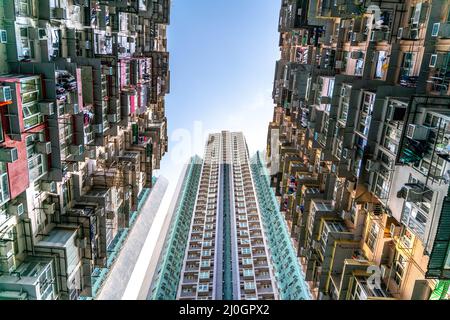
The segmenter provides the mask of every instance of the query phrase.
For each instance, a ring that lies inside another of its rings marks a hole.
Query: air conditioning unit
[[[79,105],[77,104],[66,104],[65,107],[65,113],[73,115],[76,114],[80,113]]]
[[[366,202],[364,205],[364,210],[368,212],[371,212],[376,215],[381,214],[383,211],[383,207],[381,203],[374,203]]]
[[[13,242],[11,241],[0,241],[0,258],[8,258],[13,255],[14,255],[14,249]]]
[[[376,41],[374,42],[382,41],[386,40],[386,32],[379,30],[373,30],[371,33],[370,37],[370,41]]]
[[[365,169],[370,172],[378,171],[380,169],[381,165],[379,161],[369,160],[367,160],[366,164]]]
[[[76,241],[76,245],[78,248],[82,248],[83,249],[87,247],[87,238],[85,237],[81,238],[77,238]]]
[[[118,115],[116,114],[108,114],[107,116],[108,122],[115,123],[118,121]]]
[[[8,207],[8,212],[13,215],[22,215],[24,212],[24,207],[23,203],[17,203],[15,204],[10,204]]]
[[[70,153],[76,156],[80,156],[84,153],[84,149],[83,145],[70,145]]]
[[[51,146],[51,142],[37,142],[35,145],[36,152],[48,155],[49,154],[52,152]]]
[[[0,259],[0,270],[1,272],[10,273],[16,270],[16,262],[15,255],[12,255],[7,258],[3,259]]]
[[[401,227],[396,225],[393,223],[391,223],[390,228],[390,234],[391,238],[394,238],[399,236],[400,235]]]
[[[406,186],[403,188],[406,188],[406,192],[405,197],[406,201],[411,202],[423,202],[424,198],[423,200],[424,191],[420,188],[418,188]]]
[[[42,114],[45,115],[49,116],[54,114],[54,103],[52,102],[39,102],[39,109]]]
[[[103,133],[103,124],[94,124],[93,127],[94,132],[97,133]]]
[[[55,181],[41,181],[40,185],[42,190],[43,191],[52,193],[56,193],[57,189],[57,186]]]
[[[12,101],[12,97],[11,88],[8,86],[0,86],[0,102]]]
[[[409,124],[407,128],[406,135],[406,137],[415,140],[426,140],[428,136],[429,128],[423,125]]]
[[[7,31],[3,29],[1,29],[0,32],[0,43],[5,44],[7,43]]]
[[[113,67],[105,66],[102,67],[103,74],[108,75],[113,75]]]
[[[351,36],[351,41],[353,42],[360,43],[358,42],[363,42],[364,40],[364,34],[357,32],[353,32]]]
[[[43,209],[45,213],[50,215],[53,214],[54,214],[55,210],[55,204],[54,202],[52,203],[44,203],[43,205]]]
[[[362,51],[352,51],[350,57],[353,59],[362,59],[364,56],[364,52]]]
[[[2,147],[4,148],[0,148],[0,161],[2,162],[6,162],[10,163],[14,162],[18,160],[18,152],[16,147],[12,147],[10,148]]]
[[[67,171],[71,172],[75,172],[79,171],[79,169],[78,162],[70,162],[66,164],[67,167]]]
[[[344,159],[351,160],[351,157],[352,159],[354,153],[354,149],[344,148],[342,150],[342,158]]]
[[[66,10],[63,8],[62,8],[56,7],[58,8],[53,8],[53,18],[56,19],[66,19]]]

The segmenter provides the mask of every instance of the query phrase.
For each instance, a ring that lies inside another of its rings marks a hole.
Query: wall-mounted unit
[[[0,272],[2,272],[9,273],[14,271],[16,267],[16,261],[14,253],[14,243],[15,242],[11,241],[0,240]]]
[[[94,124],[93,127],[94,132],[97,133],[103,133],[103,124]]]
[[[113,75],[113,69],[114,71],[113,67],[107,66],[102,66],[102,73],[105,75]]]
[[[353,59],[360,59],[364,58],[364,52],[362,51],[352,51],[350,57]]]
[[[70,145],[70,153],[75,156],[79,156],[83,155],[84,151],[84,146],[82,145]]]
[[[10,214],[15,215],[22,215],[24,212],[24,207],[23,203],[12,203],[8,205],[8,209],[7,210]]]
[[[56,7],[58,8],[52,8],[52,18],[55,19],[66,19],[66,10],[63,8]]]
[[[54,114],[54,103],[52,102],[39,102],[39,109],[42,114],[45,115],[49,116]]]
[[[56,193],[57,189],[57,186],[55,181],[41,181],[40,186],[41,186],[41,190],[46,192],[55,193]]]
[[[76,114],[80,113],[79,105],[77,104],[66,104],[64,110],[65,113],[73,115]]]
[[[424,200],[424,195],[426,192],[426,190],[423,190],[420,186],[411,184],[407,184],[404,186],[398,191],[397,196],[399,198],[404,198],[406,201],[411,202],[423,202]]]
[[[428,136],[429,130],[429,128],[423,125],[409,124],[406,131],[406,137],[410,139],[417,140],[426,140]]]
[[[383,208],[381,203],[374,203],[366,202],[364,205],[364,210],[368,212],[372,212],[373,214],[378,215],[382,213],[383,212]]]
[[[118,121],[118,115],[116,114],[108,114],[107,116],[108,122],[115,123]]]
[[[70,162],[66,164],[67,168],[67,171],[71,172],[75,172],[79,171],[79,167],[78,162]]]
[[[380,170],[381,165],[379,161],[369,160],[367,160],[366,164],[365,169],[370,172],[374,172]]]
[[[0,102],[12,101],[12,97],[11,88],[8,86],[0,86]]]
[[[18,153],[17,148],[14,147],[10,148],[2,147],[4,148],[0,148],[0,161],[2,162],[6,162],[10,163],[14,162],[18,160]]]
[[[49,155],[52,151],[51,146],[51,142],[38,142],[35,144],[35,148],[36,152]]]

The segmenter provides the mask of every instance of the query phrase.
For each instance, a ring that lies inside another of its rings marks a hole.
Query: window
[[[201,263],[201,267],[210,267],[211,263],[211,260],[202,260]]]
[[[253,274],[254,274],[252,269],[244,269],[243,274],[243,275],[248,277],[249,276],[253,276]]]
[[[376,222],[372,222],[367,235],[366,242],[366,243],[371,250],[372,251],[374,251],[375,247],[376,240],[379,232],[379,226]]]
[[[208,292],[209,290],[209,285],[207,284],[200,284],[198,287],[198,292]]]
[[[10,200],[9,188],[9,184],[7,171],[6,164],[5,162],[0,162],[0,204],[2,204]]]
[[[208,271],[204,272],[200,272],[199,277],[201,279],[209,279],[210,277],[210,272]]]
[[[253,281],[249,282],[247,281],[245,282],[244,283],[244,288],[247,290],[251,290],[255,289],[255,285]]]
[[[406,265],[406,261],[408,261],[400,254],[398,254],[395,263],[395,268],[394,281],[400,288],[402,280],[404,274],[404,270]]]
[[[17,14],[20,16],[29,16],[31,15],[29,3],[29,0],[19,0],[17,3]]]
[[[246,258],[242,260],[243,265],[251,265],[252,263],[252,259]]]
[[[202,252],[202,256],[210,256],[211,254],[211,250],[203,250]]]

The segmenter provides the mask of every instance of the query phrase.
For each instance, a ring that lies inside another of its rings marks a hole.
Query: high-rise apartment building
[[[97,296],[149,196],[153,189],[165,190],[165,184],[155,181],[153,173],[167,149],[167,136],[164,95],[169,92],[169,75],[166,29],[169,22],[170,0],[141,0],[111,1],[77,0],[4,0],[0,9],[0,118],[0,299],[91,299]]]
[[[220,133],[210,134],[205,149],[204,158],[193,157],[183,173],[171,213],[171,222],[153,279],[148,298],[153,299],[180,299],[184,300],[199,299],[229,300],[282,299],[309,299],[310,296],[284,222],[276,206],[275,196],[270,187],[268,178],[259,153],[251,160],[246,143],[242,133],[224,131]]]
[[[269,126],[267,151],[271,180],[282,212],[314,298],[325,299],[448,299],[450,282],[449,176],[450,48],[450,2],[444,0],[352,1],[282,0],[279,24],[281,58],[276,64],[273,98],[275,103],[273,120]]]

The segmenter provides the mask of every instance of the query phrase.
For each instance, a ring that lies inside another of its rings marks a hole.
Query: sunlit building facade
[[[0,299],[95,299],[149,196],[156,181],[153,175],[167,149],[167,135],[164,97],[169,91],[170,80],[166,33],[170,11],[170,0],[85,1],[69,0],[7,0],[2,2],[0,25],[0,167]]]
[[[315,299],[448,299],[450,261],[448,196],[449,184],[448,137],[450,45],[450,3],[444,0],[352,1],[320,1],[282,0],[279,24],[281,58],[277,61],[273,94],[275,106],[273,120],[269,126],[266,157],[271,175],[271,186],[276,193],[279,207],[287,224],[308,284]],[[374,285],[374,272],[378,283]]]

